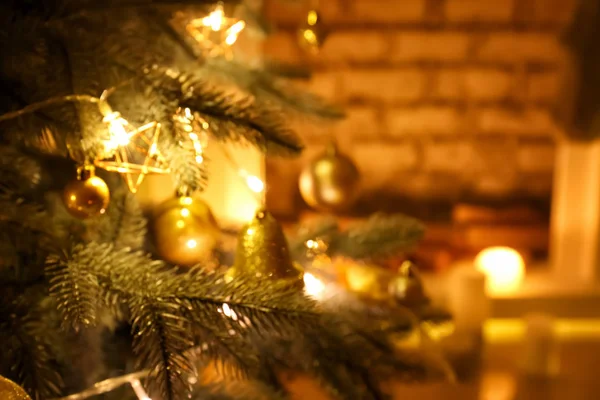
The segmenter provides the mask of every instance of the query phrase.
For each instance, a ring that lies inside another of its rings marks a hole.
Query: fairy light
[[[231,46],[237,42],[240,34],[246,27],[246,22],[235,18],[226,17],[224,9],[223,3],[219,2],[213,10],[207,16],[190,21],[186,28],[189,34],[202,46],[204,50],[208,51],[208,55],[220,55],[231,56]]]
[[[127,120],[123,118],[119,112],[111,112],[103,117],[103,122],[108,124],[109,138],[104,143],[106,152],[111,152],[122,146],[126,146],[130,143],[131,135],[127,132],[132,130]]]
[[[316,299],[321,298],[326,288],[324,283],[312,274],[308,272],[305,272],[303,277],[304,283],[304,290],[307,295]]]
[[[253,191],[254,193],[259,194],[263,193],[265,189],[265,184],[261,179],[254,175],[250,174],[244,169],[240,169],[239,172],[240,176],[244,179],[249,189]]]

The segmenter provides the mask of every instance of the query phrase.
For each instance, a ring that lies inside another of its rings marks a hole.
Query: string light
[[[217,56],[219,55],[228,57],[232,56],[231,46],[236,43],[241,32],[245,29],[246,25],[245,21],[234,18],[226,17],[225,14],[223,3],[219,2],[213,10],[205,17],[192,20],[186,27],[189,34],[196,40],[203,50],[208,56]]]
[[[326,288],[324,283],[309,272],[305,272],[303,276],[304,284],[304,290],[307,295],[316,299],[321,298]]]

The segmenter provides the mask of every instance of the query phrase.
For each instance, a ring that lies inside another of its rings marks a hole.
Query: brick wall
[[[371,199],[391,198],[450,203],[466,199],[502,199],[521,198],[550,199],[554,151],[553,140],[558,131],[552,117],[552,110],[560,99],[561,77],[567,60],[557,36],[571,19],[576,0],[321,0],[321,16],[331,32],[319,57],[309,60],[296,43],[296,31],[308,8],[308,1],[267,0],[265,6],[268,17],[279,29],[265,44],[267,57],[299,64],[310,64],[316,73],[306,86],[312,91],[344,105],[349,118],[339,124],[324,126],[298,125],[309,149],[299,161],[268,161],[269,207],[282,214],[294,214],[301,207],[296,186],[299,169],[334,136],[342,149],[353,157],[363,175],[363,203]]]

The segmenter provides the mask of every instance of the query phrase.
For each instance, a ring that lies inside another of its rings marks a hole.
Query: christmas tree
[[[302,144],[287,122],[295,116],[310,115],[327,119],[343,118],[342,111],[289,85],[285,78],[297,69],[273,63],[257,68],[240,63],[231,55],[231,46],[248,23],[232,16],[235,5],[254,26],[266,25],[251,7],[230,0],[216,5],[207,0],[10,0],[0,3],[0,125],[1,223],[3,236],[0,257],[0,375],[17,383],[34,399],[80,399],[101,395],[108,399],[216,399],[285,398],[288,392],[283,377],[284,372],[303,373],[313,378],[336,399],[382,399],[381,382],[387,379],[409,379],[430,377],[430,369],[421,357],[396,350],[383,331],[362,319],[365,315],[317,303],[305,294],[299,261],[309,240],[327,238],[327,253],[362,259],[405,250],[423,234],[419,223],[406,217],[378,218],[344,233],[329,221],[299,232],[288,247],[279,225],[265,209],[260,209],[249,225],[242,229],[233,266],[219,260],[219,250],[211,251],[219,233],[209,208],[195,196],[210,184],[210,163],[203,155],[205,141],[247,143],[261,149],[268,156],[290,156],[302,151]],[[134,194],[148,174],[171,174],[175,198],[151,216],[141,210]],[[18,388],[0,378],[0,395],[22,398]],[[396,332],[410,332],[410,318],[400,314]],[[194,231],[182,240],[175,227]],[[244,177],[255,184],[256,177]]]

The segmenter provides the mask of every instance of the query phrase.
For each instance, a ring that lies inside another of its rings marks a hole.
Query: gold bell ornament
[[[25,391],[25,390],[15,383],[1,376],[0,377],[0,399],[5,400],[32,400]]]
[[[409,261],[404,261],[400,267],[396,276],[392,278],[389,284],[389,294],[400,304],[410,308],[421,306],[428,303],[428,299],[425,293],[422,281],[419,273],[415,265]]]
[[[327,32],[323,25],[319,11],[317,9],[317,4],[315,3],[309,11],[303,24],[298,31],[298,42],[301,48],[309,55],[316,56],[320,51],[327,36]]]
[[[184,196],[168,200],[157,208],[153,223],[155,242],[158,253],[164,260],[180,266],[192,266],[198,263],[206,263],[212,259],[213,252],[220,239],[220,230],[209,206],[203,201],[197,198]]]
[[[301,173],[299,181],[299,188],[303,199],[310,206],[320,211],[333,212],[341,212],[347,209],[352,205],[358,194],[359,178],[359,172],[357,168],[350,158],[340,153],[335,144],[331,144],[324,153],[319,156],[307,165]]]
[[[67,184],[63,193],[63,201],[69,213],[78,218],[84,219],[105,213],[110,200],[110,191],[105,181],[95,175],[95,169],[93,165],[85,165],[79,167],[77,171],[77,179]]]
[[[301,288],[303,284],[303,272],[300,266],[292,262],[290,255],[286,238],[278,221],[266,210],[258,210],[254,217],[239,233],[234,265],[227,273],[227,279],[231,280],[238,276],[250,276],[258,278],[268,278],[278,280],[288,280],[298,284]]]

